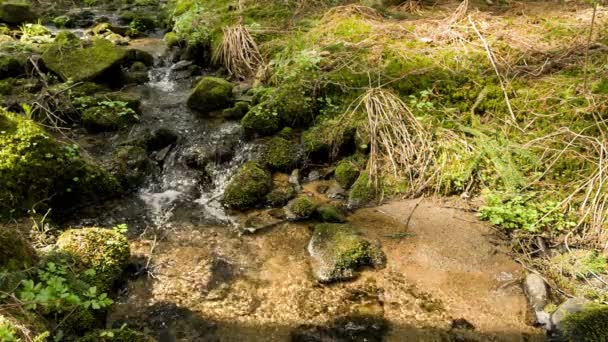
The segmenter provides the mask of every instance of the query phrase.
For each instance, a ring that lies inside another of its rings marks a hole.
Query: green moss
[[[54,41],[57,46],[65,46],[69,48],[70,46],[74,46],[80,42],[80,38],[73,33],[69,31],[60,31],[56,36]]]
[[[34,251],[27,238],[23,233],[19,231],[17,227],[8,225],[4,226],[0,226],[0,268],[6,268],[12,270],[21,269],[33,265],[36,256]]]
[[[273,207],[280,207],[285,205],[290,200],[296,196],[296,192],[292,186],[285,186],[283,187],[279,187],[274,189],[266,195],[266,200],[267,204]]]
[[[253,207],[263,203],[264,197],[270,190],[272,185],[272,181],[270,173],[258,163],[253,161],[249,161],[241,166],[226,188],[222,202],[227,207],[241,210]]]
[[[323,205],[317,208],[317,213],[319,217],[323,222],[334,223],[342,223],[346,221],[346,217],[342,211],[333,205],[326,204],[328,205]]]
[[[250,134],[271,135],[280,130],[281,121],[277,113],[267,110],[264,103],[253,106],[246,115],[242,118],[241,122],[242,126],[246,133]]]
[[[128,242],[125,236],[118,232],[112,230],[100,228],[83,228],[81,229],[71,229],[66,231],[60,235],[57,241],[57,246],[63,251],[67,253],[75,259],[79,267],[82,272],[93,270],[92,274],[85,274],[84,281],[97,287],[99,293],[107,292],[121,275],[128,262],[130,255],[130,251]]]
[[[138,113],[132,107],[139,108],[139,105],[135,105],[126,101],[120,101],[121,97],[114,97],[114,100],[104,100],[98,101],[96,105],[87,108],[82,112],[81,119],[82,124],[91,132],[112,131],[125,128],[139,121]]]
[[[23,119],[7,112],[0,111],[0,219],[7,219],[13,216],[19,216],[34,208],[40,212],[51,206],[55,212],[69,209],[117,193],[120,188],[115,179],[104,170],[81,155],[77,146],[61,144],[46,133],[33,121]]]
[[[264,160],[272,172],[273,171],[280,171],[289,172],[299,163],[300,155],[298,147],[289,140],[279,137],[274,137],[269,142],[264,153]]]
[[[370,181],[369,174],[367,171],[362,171],[359,176],[353,185],[349,193],[349,207],[357,207],[365,205],[375,200],[376,196],[376,191]]]
[[[345,189],[347,189],[354,184],[358,177],[359,177],[360,171],[356,165],[352,162],[348,160],[342,160],[337,166],[335,172],[335,177],[338,184]]]
[[[556,256],[551,259],[551,265],[565,275],[582,279],[593,274],[601,274],[608,271],[608,263],[605,257],[592,250],[577,249]]]
[[[74,82],[93,80],[99,77],[109,69],[116,66],[125,59],[127,54],[126,50],[115,46],[109,41],[104,39],[95,39],[90,46],[85,47],[74,44],[67,45],[55,44],[51,45],[44,53],[42,57],[46,67],[58,75],[65,81],[70,80]]]
[[[311,217],[315,211],[318,206],[317,202],[310,198],[306,196],[300,196],[289,203],[289,208],[298,219]]]
[[[608,320],[608,305],[592,305],[587,306],[583,311],[567,315],[561,323],[564,337],[568,342],[587,342],[604,341],[608,340],[608,327],[606,323]]]
[[[180,42],[180,39],[178,35],[174,32],[169,32],[165,34],[163,39],[169,48],[170,47],[179,46]]]
[[[225,108],[229,106],[232,102],[232,92],[233,84],[221,78],[213,77],[204,77],[196,86],[189,98],[187,103],[190,108],[195,109],[201,112],[205,113]]]
[[[33,13],[30,5],[24,1],[3,1],[0,5],[0,22],[6,23],[10,25],[18,25],[27,22],[32,22],[37,16]]]
[[[235,103],[235,105],[231,108],[226,109],[222,112],[222,116],[228,119],[240,119],[244,117],[248,111],[250,107],[248,102],[240,101],[239,101]]]
[[[156,340],[141,333],[127,328],[125,329],[97,330],[89,333],[82,337],[76,339],[76,342],[153,342]]]

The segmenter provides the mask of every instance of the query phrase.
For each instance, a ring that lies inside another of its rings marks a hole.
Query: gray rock
[[[307,181],[312,182],[320,179],[321,177],[321,172],[318,170],[313,170],[309,172],[307,179]]]
[[[535,313],[537,322],[547,330],[551,330],[552,326],[550,315],[544,311],[544,307],[546,306],[548,297],[547,287],[541,276],[535,273],[529,273],[524,282],[524,290],[528,298],[529,302]]]
[[[584,310],[586,305],[590,303],[590,301],[584,298],[570,298],[558,306],[558,307],[551,317],[551,321],[554,329],[559,333],[562,329],[561,324],[566,316],[573,313],[579,312]]]
[[[297,193],[298,192],[302,191],[302,188],[300,184],[300,173],[299,169],[294,169],[290,175],[288,182],[293,185],[293,186]]]
[[[178,62],[171,66],[171,70],[177,71],[181,71],[186,69],[192,65],[192,63],[191,61],[181,60],[182,61],[178,61]]]
[[[345,199],[346,197],[346,191],[336,182],[334,182],[329,188],[326,192],[327,197],[331,199]]]

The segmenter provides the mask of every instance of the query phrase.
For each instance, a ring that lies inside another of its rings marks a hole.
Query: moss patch
[[[232,92],[233,84],[221,78],[213,77],[204,77],[196,86],[189,98],[187,103],[189,107],[204,113],[225,108],[229,106],[232,102]]]
[[[95,285],[100,293],[105,292],[111,288],[114,283],[121,275],[123,270],[127,264],[130,256],[130,251],[128,242],[125,236],[113,230],[98,228],[84,228],[80,229],[71,229],[66,231],[60,235],[57,241],[57,246],[63,251],[67,253],[75,259],[82,272],[89,270],[94,270],[93,274],[85,275],[85,281],[90,284]]]
[[[265,196],[270,190],[272,185],[272,181],[270,172],[257,162],[250,161],[242,165],[230,182],[224,193],[224,197],[222,201],[224,205],[230,208],[242,210],[256,206],[263,202]]]
[[[587,342],[604,341],[608,340],[608,327],[606,323],[608,320],[608,305],[594,305],[592,304],[585,308],[583,311],[567,315],[561,323],[564,337],[568,341]]]
[[[340,186],[346,189],[350,188],[355,182],[359,176],[360,171],[356,165],[352,162],[348,160],[342,160],[337,166],[335,172],[335,176],[336,180]]]
[[[376,199],[376,191],[370,181],[369,174],[366,170],[359,175],[359,176],[353,185],[349,193],[349,200],[348,205],[352,208],[360,207],[368,204]]]
[[[288,206],[289,210],[293,213],[295,219],[303,219],[311,217],[314,213],[317,207],[318,207],[318,203],[312,199],[306,196],[300,196],[291,201]]]
[[[286,139],[281,137],[273,137],[266,147],[264,155],[264,160],[268,166],[273,171],[280,171],[289,172],[298,164],[300,157],[298,146]]]

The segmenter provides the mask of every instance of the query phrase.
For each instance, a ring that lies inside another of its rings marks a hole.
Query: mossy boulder
[[[224,193],[223,204],[229,208],[242,210],[254,207],[259,204],[263,203],[265,195],[269,192],[272,186],[272,181],[270,172],[257,162],[253,161],[249,161],[242,165],[231,180]]]
[[[373,202],[376,198],[376,191],[367,171],[362,171],[359,176],[353,185],[349,193],[348,207],[352,209],[361,207],[369,204]]]
[[[21,216],[31,209],[36,209],[39,213],[50,207],[54,209],[53,213],[71,210],[75,207],[116,194],[120,191],[120,185],[108,172],[81,155],[77,146],[62,144],[49,135],[33,121],[24,119],[14,114],[0,110],[0,220]]]
[[[103,39],[94,39],[90,45],[72,44],[58,44],[57,42],[49,47],[42,56],[45,66],[59,76],[62,80],[66,81],[70,80],[74,82],[97,80],[124,61],[127,55],[127,50],[115,46],[110,41]]]
[[[316,211],[318,216],[321,221],[331,223],[343,223],[346,221],[346,217],[342,211],[333,205],[327,204],[328,205],[323,205],[317,208]]]
[[[15,270],[27,267],[33,265],[36,257],[36,253],[29,242],[25,234],[18,229],[18,227],[11,225],[0,225],[0,268],[6,268],[10,270]]]
[[[291,220],[300,220],[310,218],[315,212],[315,211],[319,205],[315,200],[307,196],[299,196],[288,203],[286,213],[287,218]]]
[[[26,71],[25,67],[26,65],[26,57],[21,57],[17,55],[0,55],[0,79],[3,79],[11,77],[17,77],[25,75]]]
[[[130,254],[129,243],[124,235],[114,230],[99,228],[84,228],[80,229],[71,229],[66,231],[59,236],[57,240],[57,245],[59,249],[73,257],[79,269],[83,272],[89,270],[94,270],[89,274],[84,274],[84,281],[92,285],[97,286],[99,293],[107,292],[120,277],[129,260]]]
[[[113,159],[112,171],[116,178],[121,182],[123,189],[133,189],[142,184],[145,179],[145,176],[152,170],[152,162],[148,157],[147,152],[143,147],[126,145],[118,147],[114,152]]]
[[[74,342],[153,342],[157,341],[153,338],[131,329],[125,328],[123,329],[98,330],[88,333],[82,337],[77,338]]]
[[[24,1],[4,1],[0,3],[0,22],[2,22],[11,25],[19,25],[23,23],[35,21],[36,16],[33,12],[30,5]]]
[[[133,98],[128,96],[122,96],[118,94],[99,97],[92,99],[93,105],[83,110],[81,117],[81,121],[84,127],[91,132],[96,132],[113,131],[128,127],[133,124],[139,122],[139,108],[140,104],[139,100]]]
[[[187,102],[189,107],[203,113],[206,113],[226,108],[232,104],[233,100],[233,95],[232,93],[233,85],[224,79],[215,77],[203,77],[198,83],[194,89]]]
[[[249,103],[244,101],[237,101],[233,107],[223,110],[222,115],[224,118],[229,119],[241,119],[248,111],[250,107]]]
[[[352,162],[348,160],[342,160],[337,166],[335,172],[335,176],[336,180],[341,187],[345,189],[349,189],[355,182],[359,176],[360,171],[356,165]]]
[[[310,254],[313,274],[318,281],[326,283],[344,280],[351,279],[357,276],[357,270],[364,266],[381,267],[385,264],[386,258],[380,247],[366,240],[356,228],[352,226],[344,224],[323,223],[315,226],[312,238],[309,243],[308,250]]]
[[[608,321],[608,305],[589,304],[581,311],[567,315],[561,323],[561,333],[566,341],[583,342],[608,341],[608,325],[606,324]]]
[[[301,154],[297,145],[286,139],[278,136],[271,139],[267,145],[265,150],[263,159],[270,169],[272,171],[280,171],[289,172],[299,164]]]
[[[286,185],[284,186],[276,187],[270,192],[266,196],[266,201],[269,206],[274,207],[280,207],[285,205],[292,199],[296,196],[296,192],[292,185]]]

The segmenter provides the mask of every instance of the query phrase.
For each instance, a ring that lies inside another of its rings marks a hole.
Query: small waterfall
[[[148,74],[150,81],[146,84],[150,87],[164,92],[171,92],[175,90],[177,85],[174,75],[174,71],[176,70],[175,66],[172,62],[173,58],[173,53],[167,53],[162,58],[157,60],[154,68],[151,68]]]

